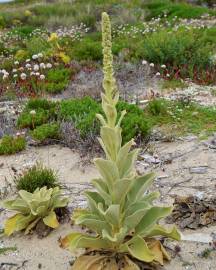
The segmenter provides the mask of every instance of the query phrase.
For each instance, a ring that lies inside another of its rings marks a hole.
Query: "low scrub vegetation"
[[[186,3],[174,3],[174,1],[166,0],[150,0],[148,4],[143,4],[143,7],[146,7],[148,11],[148,18],[157,17],[166,14],[166,15],[169,19],[174,17],[176,16],[180,18],[198,18],[203,15],[209,13],[213,15],[216,15],[215,11],[210,11],[208,8],[199,6],[194,6],[190,4]]]
[[[216,65],[214,57],[216,53],[215,41],[215,26],[207,27],[205,20],[197,21],[184,20],[184,19],[199,18],[204,14],[215,15],[215,11],[208,8],[182,3],[175,3],[169,0],[161,1],[112,1],[100,2],[93,0],[88,1],[88,5],[84,5],[82,0],[78,0],[71,4],[67,2],[61,3],[61,8],[57,2],[47,4],[43,3],[25,8],[21,7],[15,12],[0,10],[0,24],[8,29],[2,32],[0,46],[0,62],[2,70],[0,77],[1,86],[0,93],[6,95],[9,89],[16,96],[39,96],[45,93],[52,95],[60,93],[66,89],[70,82],[79,71],[88,67],[87,62],[92,61],[96,67],[102,64],[102,47],[100,41],[101,35],[98,29],[101,11],[106,10],[113,14],[114,21],[113,34],[113,52],[117,60],[135,63],[140,63],[143,59],[154,63],[153,73],[160,72],[163,78],[170,79],[182,79],[189,78],[200,84],[214,84],[216,76]],[[166,70],[161,70],[161,65],[166,65]],[[77,61],[79,65],[73,65],[72,61]]]
[[[173,101],[162,99],[152,99],[143,110],[136,105],[121,101],[117,105],[118,118],[122,110],[126,110],[127,113],[122,121],[122,135],[123,143],[133,138],[139,143],[145,142],[149,137],[154,127],[171,127],[177,136],[181,136],[188,133],[192,133],[198,135],[203,133],[210,134],[216,131],[215,116],[216,111],[214,107],[203,107],[193,102],[189,99],[185,99]],[[89,97],[85,97],[81,99],[73,99],[65,100],[56,103],[48,101],[44,103],[44,101],[39,99],[30,100],[26,105],[23,112],[18,119],[19,126],[31,128],[30,134],[32,138],[40,143],[44,143],[50,141],[61,141],[62,131],[59,127],[65,122],[71,123],[83,141],[90,137],[95,138],[99,135],[99,122],[95,116],[99,113],[103,114],[101,104]],[[32,117],[28,112],[31,108],[35,108],[36,112],[44,111],[51,117],[45,117],[45,121],[37,122],[37,113]],[[30,119],[27,126],[23,120],[26,116]],[[176,84],[176,86],[182,86],[182,84]],[[56,118],[56,122],[52,121]]]

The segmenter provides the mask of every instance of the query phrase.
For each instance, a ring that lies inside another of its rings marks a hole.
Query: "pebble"
[[[161,163],[161,160],[159,158],[152,156],[148,154],[143,154],[145,155],[140,155],[147,163],[152,164],[157,164]]]
[[[194,167],[190,168],[190,173],[200,174],[204,174],[207,173],[208,167],[206,166],[201,166],[199,167]]]

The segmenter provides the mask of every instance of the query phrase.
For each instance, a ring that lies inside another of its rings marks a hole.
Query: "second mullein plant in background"
[[[135,162],[140,149],[131,149],[134,144],[133,139],[122,146],[122,137],[121,122],[126,112],[122,112],[120,117],[118,117],[116,108],[119,98],[119,94],[113,74],[113,59],[111,49],[112,45],[111,40],[111,27],[109,17],[105,12],[102,17],[103,54],[104,56],[103,60],[104,82],[103,80],[104,93],[102,93],[102,106],[105,116],[97,115],[101,123],[101,128],[99,141],[105,153],[105,158],[96,158],[94,162],[100,174],[100,178],[91,181],[97,191],[87,191],[86,195],[88,202],[88,210],[76,210],[73,217],[76,225],[81,225],[93,232],[91,233],[83,233],[79,232],[71,233],[60,241],[62,245],[71,249],[86,248],[86,253],[78,258],[72,268],[74,270],[86,270],[84,269],[104,270],[113,269],[136,270],[140,269],[137,262],[156,263],[163,265],[164,259],[169,259],[169,256],[162,244],[155,237],[161,236],[179,240],[181,236],[175,227],[168,230],[158,224],[159,220],[169,215],[172,211],[172,207],[168,207],[154,206],[153,201],[161,195],[157,192],[148,193],[147,191],[154,179],[154,174],[150,173],[143,176],[137,176],[135,169]]]

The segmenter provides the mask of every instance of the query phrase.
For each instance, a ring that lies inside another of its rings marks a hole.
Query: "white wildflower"
[[[150,67],[154,67],[154,63],[150,63]]]
[[[145,60],[143,60],[142,63],[142,65],[146,65],[148,62]]]
[[[30,113],[30,115],[35,115],[36,113],[36,111],[35,110],[31,110]]]
[[[8,75],[6,74],[3,75],[3,80],[7,79],[8,77]]]
[[[27,76],[25,73],[21,73],[20,78],[23,80],[25,80]]]
[[[41,74],[40,76],[40,80],[44,80],[45,79],[45,75]]]
[[[33,55],[32,58],[34,60],[38,59],[38,55]]]
[[[41,69],[45,69],[46,67],[47,66],[43,63],[40,63],[40,67]]]
[[[47,63],[46,67],[49,69],[52,68],[52,64],[51,63]]]
[[[35,64],[33,68],[35,70],[33,71],[38,71],[40,67],[39,66],[38,64]]]

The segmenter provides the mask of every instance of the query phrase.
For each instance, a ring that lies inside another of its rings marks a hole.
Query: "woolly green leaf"
[[[149,237],[158,236],[162,236],[174,239],[178,241],[181,239],[181,235],[180,234],[174,225],[171,229],[166,229],[160,225],[156,224],[152,229],[152,230],[145,235],[142,236],[146,236]]]
[[[120,128],[121,123],[123,119],[127,112],[125,111],[127,110],[125,110],[121,112],[121,115],[116,126]]]
[[[36,219],[36,218],[35,216],[30,214],[31,215],[26,216],[22,216],[17,222],[17,229],[15,230],[19,231],[25,229],[28,225],[29,223]]]
[[[101,114],[96,114],[96,116],[100,121],[102,126],[105,126],[107,124],[105,119],[104,118]]]
[[[135,258],[141,261],[143,261],[149,263],[153,261],[155,257],[154,255],[148,247],[147,244],[144,239],[139,236],[136,236],[121,246],[122,253],[123,252],[129,252],[130,255]]]
[[[114,129],[106,126],[102,126],[104,127],[101,127],[101,137],[106,150],[113,161],[116,160],[116,156],[118,151],[119,151],[121,144],[121,139],[119,135],[119,131],[118,129]]]
[[[118,169],[114,162],[110,160],[106,160],[99,158],[98,158],[94,160],[94,162],[101,175],[106,182],[108,187],[110,188],[113,187],[114,182],[118,180],[116,179],[119,179],[119,176]]]
[[[28,192],[24,190],[21,190],[18,192],[21,198],[28,204],[31,202],[33,194]]]
[[[24,200],[20,198],[16,198],[15,200],[9,200],[4,202],[3,204],[5,208],[12,210],[21,212],[23,214],[27,214],[29,213],[29,209],[28,205]]]
[[[118,165],[117,165],[119,169],[121,179],[122,178],[130,177],[135,170],[134,169],[134,163],[137,158],[137,156],[140,150],[138,149],[136,149],[127,154],[120,160],[118,160]]]
[[[156,199],[160,197],[160,193],[158,192],[152,192],[148,194],[143,196],[144,197],[140,200],[143,202],[146,202],[150,204]]]
[[[48,226],[52,228],[57,228],[59,225],[59,223],[57,219],[56,214],[54,211],[51,211],[47,216],[43,218],[43,222]]]
[[[136,234],[142,235],[149,231],[160,219],[165,217],[169,215],[172,211],[173,208],[171,207],[156,207],[156,206],[149,209],[135,229],[135,234],[138,235]]]
[[[104,183],[102,179],[96,179],[92,180],[92,183],[97,190],[100,195],[103,199],[107,205],[110,205],[112,202],[110,194],[109,196],[109,191],[107,186],[105,182]]]
[[[100,214],[98,209],[98,205],[100,202],[103,206],[105,203],[103,199],[100,195],[99,193],[92,191],[86,191],[85,194],[87,198],[89,207],[92,212],[96,214]]]
[[[120,204],[124,201],[127,194],[130,189],[132,182],[132,180],[130,179],[123,179],[115,182],[113,189],[113,194],[114,202]]]
[[[138,200],[143,196],[147,189],[151,184],[153,181],[155,177],[154,173],[150,173],[143,176],[137,178],[133,181],[133,185],[129,193],[128,194],[128,198],[130,202],[134,202]]]
[[[105,214],[105,218],[108,223],[113,225],[114,226],[119,226],[119,222],[120,222],[119,218],[120,214],[120,205],[110,205],[108,209],[106,210]]]
[[[93,214],[84,214],[75,219],[75,224],[79,225],[83,225],[92,230],[93,231],[98,232],[96,233],[101,234],[103,229],[107,229],[109,232],[111,228],[110,226],[106,221],[101,219],[102,218],[98,216]]]
[[[67,248],[68,247],[72,250],[76,249],[77,248],[87,248],[100,249],[104,249],[109,248],[109,243],[105,240],[98,237],[91,236],[80,233],[72,233],[68,235],[65,238],[61,239],[61,242],[62,246]]]
[[[136,227],[139,223],[143,217],[149,209],[150,207],[148,206],[150,205],[145,202],[140,202],[132,205],[126,212],[126,217],[124,223],[129,229],[132,229]]]
[[[113,237],[107,230],[103,230],[102,233],[102,238],[111,242],[115,243],[119,243],[123,241],[127,235],[128,229],[127,227],[122,227],[119,232],[115,233]]]
[[[17,221],[24,216],[21,214],[17,214],[11,217],[12,218],[7,219],[5,223],[4,230],[5,235],[9,236],[14,233],[17,229]]]

